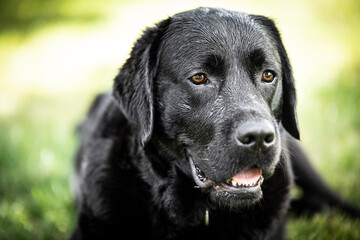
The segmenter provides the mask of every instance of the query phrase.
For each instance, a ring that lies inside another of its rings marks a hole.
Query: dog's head
[[[201,188],[210,193],[210,199],[225,205],[238,206],[252,204],[262,197],[261,182],[272,175],[280,157],[281,150],[280,128],[281,124],[294,138],[299,138],[295,106],[296,100],[293,76],[287,55],[273,21],[264,17],[216,9],[202,8],[178,14],[160,23],[156,27],[148,29],[135,45],[130,57],[115,80],[114,94],[127,118],[139,126],[139,142],[144,145],[155,138],[174,156],[178,159],[175,164]]]

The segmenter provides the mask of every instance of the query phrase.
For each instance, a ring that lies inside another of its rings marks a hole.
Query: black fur
[[[74,180],[78,211],[78,224],[71,239],[212,239],[281,239],[290,202],[290,191],[293,183],[292,162],[299,185],[305,190],[304,198],[292,204],[298,210],[320,210],[327,206],[339,206],[359,217],[359,211],[336,197],[316,175],[308,177],[306,172],[313,171],[294,138],[299,139],[294,81],[289,60],[275,24],[269,18],[217,9],[200,8],[173,16],[146,30],[142,36],[135,44],[130,57],[121,69],[115,80],[113,94],[99,95],[80,129],[81,146],[78,152],[76,174]],[[265,179],[261,187],[229,188],[224,182],[249,168],[261,169]],[[276,77],[270,82],[263,81],[261,74],[269,70]],[[207,80],[200,84],[191,81],[192,76],[203,74]],[[318,181],[314,189],[309,189],[312,181]],[[205,224],[208,214],[210,223]],[[310,202],[308,196],[315,196]],[[332,200],[325,200],[332,195]]]

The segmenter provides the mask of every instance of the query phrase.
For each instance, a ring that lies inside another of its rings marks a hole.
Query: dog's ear
[[[282,42],[280,34],[274,22],[270,19],[263,16],[253,15],[251,17],[257,22],[261,24],[265,31],[270,34],[275,43],[278,52],[280,56],[282,67],[282,86],[283,90],[282,105],[282,111],[281,120],[282,124],[287,131],[296,139],[300,139],[298,123],[296,109],[296,93],[293,74],[290,62],[284,46]]]
[[[158,58],[161,46],[161,40],[171,20],[170,18],[169,18],[159,23],[154,27],[146,29],[143,34],[134,45],[129,58],[125,63],[116,77],[114,82],[113,91],[113,95],[125,117],[139,129],[139,137],[143,147],[149,140],[152,134],[154,113],[153,106],[154,99],[153,92],[153,81],[156,75],[159,61]]]

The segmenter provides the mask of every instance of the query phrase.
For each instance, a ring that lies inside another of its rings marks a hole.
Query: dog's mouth
[[[199,188],[213,188],[217,192],[226,192],[235,194],[248,193],[253,193],[261,191],[261,185],[265,179],[262,175],[262,169],[257,167],[251,167],[235,175],[223,182],[217,182],[206,177],[206,175],[202,172],[200,168],[196,166],[190,157],[189,160],[191,167],[192,174],[195,182]]]

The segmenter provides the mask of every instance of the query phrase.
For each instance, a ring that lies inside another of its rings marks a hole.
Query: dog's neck
[[[210,204],[208,201],[207,196],[199,189],[194,188],[195,184],[190,171],[190,164],[188,173],[184,172],[179,166],[179,164],[188,164],[185,154],[184,154],[183,158],[179,158],[167,148],[167,146],[155,138],[150,141],[144,149],[147,159],[139,166],[138,166],[142,176],[147,178],[145,180],[151,187],[150,191],[153,196],[160,196],[164,195],[164,192],[172,192],[167,196],[173,196],[170,198],[162,199],[157,207],[163,211],[165,211],[165,213],[172,222],[180,222],[185,223],[190,221],[187,220],[191,217],[198,223],[199,226],[209,226]],[[179,201],[181,195],[188,195],[193,206],[194,207],[190,209],[184,206],[184,203]]]

